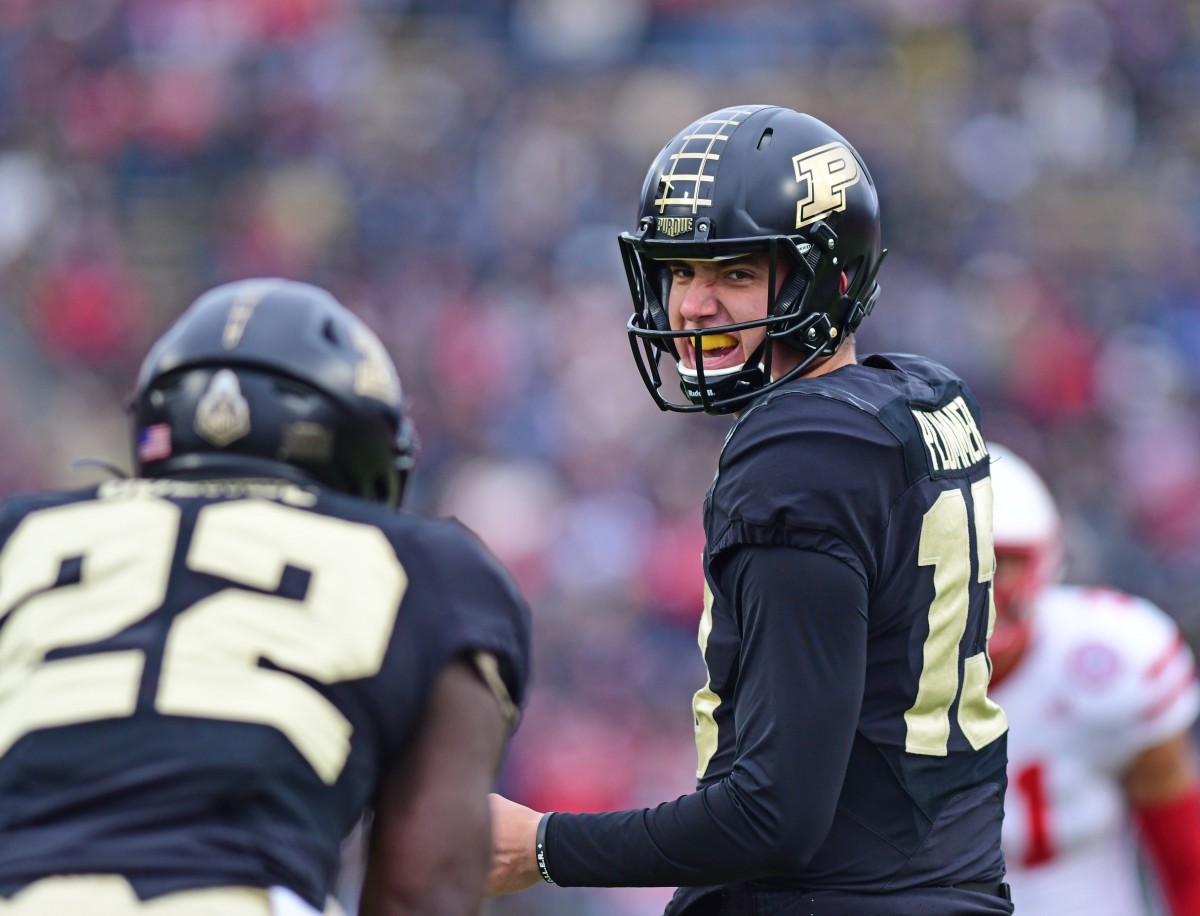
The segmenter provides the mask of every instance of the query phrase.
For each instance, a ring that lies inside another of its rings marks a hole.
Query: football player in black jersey
[[[876,304],[881,251],[878,197],[867,167],[845,139],[814,117],[779,107],[745,106],[716,111],[688,126],[664,147],[645,179],[637,228],[619,239],[636,310],[627,326],[635,358],[649,392],[662,409],[737,414],[704,505],[706,599],[698,635],[709,679],[693,698],[699,770],[696,792],[654,808],[597,814],[539,813],[494,795],[496,834],[491,891],[511,893],[539,880],[570,886],[680,886],[667,911],[670,916],[1011,914],[1000,842],[1007,730],[1004,714],[986,695],[991,670],[985,647],[992,619],[991,485],[977,404],[961,380],[940,364],[912,355],[856,356],[854,331]],[[674,363],[684,398],[671,400],[663,390],[662,358]]]
[[[342,840],[368,811],[371,821],[362,914],[476,914],[485,887],[490,849],[488,796],[524,691],[528,662],[528,611],[506,572],[463,526],[396,512],[415,448],[395,369],[376,335],[323,289],[284,280],[249,280],[222,286],[200,297],[149,352],[131,404],[136,475],[83,490],[13,498],[0,513],[0,914],[205,914],[273,916],[340,913],[330,895]]]

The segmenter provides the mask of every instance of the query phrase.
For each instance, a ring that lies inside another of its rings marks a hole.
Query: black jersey
[[[1000,881],[1005,871],[999,845],[1006,758],[1006,718],[985,693],[991,671],[985,650],[991,616],[991,495],[988,460],[975,403],[963,383],[943,367],[916,356],[873,357],[816,378],[796,380],[762,395],[742,413],[728,436],[705,504],[707,600],[699,634],[709,679],[694,700],[699,765],[697,792],[654,809],[599,815],[552,814],[545,834],[550,873],[561,883],[702,885],[756,879],[765,886],[884,893]]]
[[[706,571],[713,591],[705,656],[710,682],[696,700],[701,786],[722,779],[735,767],[738,706],[751,699],[737,696],[742,648],[734,596],[721,594],[712,571],[726,553],[745,545],[784,546],[818,552],[837,559],[862,579],[867,593],[867,651],[860,713],[831,829],[798,879],[807,886],[891,888],[1001,877],[1003,870],[999,841],[1006,755],[1005,714],[985,694],[991,671],[985,650],[992,617],[989,584],[995,567],[991,539],[991,491],[987,453],[974,400],[960,381],[939,364],[913,356],[878,357],[787,386],[765,396],[740,418],[724,449],[719,470],[706,502]],[[787,728],[788,698],[776,696],[773,710]]]
[[[452,657],[480,651],[494,656],[512,701],[521,704],[528,671],[528,612],[507,574],[470,533],[456,522],[424,519],[332,493],[272,481],[113,481],[91,490],[10,499],[0,518],[0,897],[49,874],[94,873],[123,874],[143,898],[204,886],[285,886],[322,909],[338,864],[339,844],[369,804],[382,771],[407,751],[436,678]]]

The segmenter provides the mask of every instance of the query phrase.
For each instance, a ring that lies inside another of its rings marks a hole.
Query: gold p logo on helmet
[[[796,156],[792,158],[797,181],[807,181],[808,195],[797,202],[796,229],[828,217],[832,213],[844,210],[846,206],[846,189],[860,181],[861,174],[856,158],[845,145],[839,142],[833,142]]]

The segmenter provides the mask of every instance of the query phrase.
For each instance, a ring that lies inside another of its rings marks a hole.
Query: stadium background
[[[82,456],[128,464],[122,405],[143,349],[201,289],[251,275],[283,275],[325,285],[380,330],[400,366],[425,445],[411,508],[462,517],[515,571],[535,610],[536,688],[503,778],[505,792],[536,807],[587,810],[651,804],[689,790],[694,763],[688,698],[704,678],[694,639],[699,602],[700,506],[727,423],[658,413],[640,387],[623,329],[630,307],[614,236],[631,225],[645,167],[670,134],[696,116],[727,104],[770,101],[829,120],[862,152],[881,190],[888,257],[880,306],[861,330],[860,350],[914,350],[942,360],[966,377],[983,403],[987,434],[1023,452],[1047,477],[1065,509],[1073,579],[1108,582],[1153,598],[1200,641],[1200,122],[1200,7],[1177,0],[737,0],[0,0],[0,493],[94,482],[98,471],[71,467]],[[665,892],[538,890],[490,905],[493,916],[658,913]]]

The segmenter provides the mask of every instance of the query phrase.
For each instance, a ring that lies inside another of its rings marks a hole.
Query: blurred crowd
[[[640,387],[623,326],[631,308],[614,236],[632,225],[644,171],[663,142],[694,117],[728,104],[774,101],[830,122],[860,150],[881,189],[886,260],[881,302],[860,333],[860,352],[908,350],[938,358],[966,377],[982,403],[988,436],[1024,453],[1053,486],[1066,516],[1072,579],[1107,582],[1152,598],[1200,642],[1200,199],[1200,7],[1177,0],[427,0],[0,0],[0,492],[93,483],[101,473],[81,457],[128,465],[123,403],[145,347],[197,293],[218,282],[250,276],[285,276],[325,285],[378,329],[398,361],[424,445],[410,508],[463,518],[515,572],[535,611],[535,690],[504,775],[504,791],[536,808],[585,810],[651,804],[689,790],[694,766],[689,698],[705,677],[694,639],[701,596],[699,510],[728,421],[660,414]],[[657,913],[664,891],[544,891],[491,905],[492,914]]]

